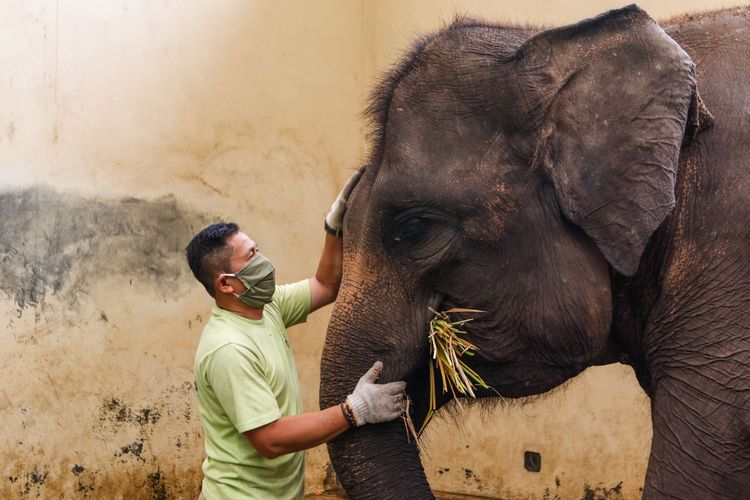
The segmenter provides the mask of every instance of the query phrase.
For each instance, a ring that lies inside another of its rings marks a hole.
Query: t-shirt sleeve
[[[234,344],[228,344],[213,352],[211,361],[207,367],[209,382],[219,402],[234,426],[241,433],[268,424],[280,418],[281,413],[276,400],[263,374],[263,368],[256,354],[244,347]]]
[[[289,327],[306,321],[308,315],[311,307],[311,291],[309,281],[307,279],[294,283],[285,285],[277,286],[275,293],[274,300],[277,304],[280,314],[285,326]]]

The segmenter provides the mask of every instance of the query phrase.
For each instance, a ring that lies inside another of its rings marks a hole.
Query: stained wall
[[[0,367],[5,379],[0,392],[0,497],[191,498],[197,494],[203,450],[192,382],[192,356],[211,301],[190,275],[181,252],[194,232],[219,218],[237,221],[275,262],[280,282],[301,279],[313,273],[323,243],[322,220],[335,193],[366,153],[365,129],[359,114],[374,83],[408,46],[415,35],[437,29],[459,14],[516,22],[566,23],[621,5],[610,1],[547,2],[342,0],[294,1],[240,0],[184,1],[8,0],[0,17],[0,229]],[[614,366],[592,369],[543,400],[501,407],[483,417],[476,409],[467,410],[460,423],[441,417],[427,430],[423,444],[426,470],[434,488],[444,491],[513,498],[574,497],[586,494],[634,499],[643,480],[650,437],[648,404],[627,368]],[[317,410],[319,362],[330,306],[290,332],[307,410]],[[334,486],[324,446],[308,452],[307,490],[312,493]],[[640,4],[657,18],[729,2],[651,1]],[[522,469],[524,450],[542,453],[542,471],[536,474]]]

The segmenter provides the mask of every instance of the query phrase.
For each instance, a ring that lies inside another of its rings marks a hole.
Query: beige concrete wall
[[[366,92],[361,65],[363,46],[361,6],[357,2],[188,1],[4,1],[0,21],[0,156],[2,216],[0,366],[5,382],[0,390],[0,498],[28,495],[105,498],[189,498],[197,494],[203,451],[192,386],[192,358],[210,300],[190,275],[181,252],[195,231],[221,216],[238,222],[252,234],[278,267],[281,281],[301,278],[314,271],[323,241],[322,221],[330,202],[364,152],[363,129],[358,117]],[[318,365],[328,311],[293,332],[308,409],[317,405]]]
[[[281,282],[302,278],[313,272],[323,242],[322,219],[333,196],[366,152],[363,125],[358,116],[375,81],[417,34],[436,29],[459,13],[499,20],[563,24],[620,5],[614,2],[378,1],[185,0],[178,2],[70,0],[4,1],[0,23],[0,210],[2,230],[0,237],[0,366],[5,380],[0,392],[0,497],[191,498],[199,487],[202,444],[192,385],[192,353],[211,302],[183,264],[182,249],[194,232],[219,217],[235,220],[250,232],[275,262]],[[573,497],[585,494],[636,497],[643,477],[650,436],[648,404],[626,368],[595,368],[542,401],[501,409],[481,419],[478,411],[468,409],[461,426],[440,418],[425,432],[425,466],[432,485],[439,490],[512,498]],[[330,307],[290,331],[308,411],[317,408],[319,361]],[[324,447],[308,453],[307,491],[314,492],[330,486]],[[656,17],[727,3],[697,0],[641,3]],[[521,459],[525,449],[542,452],[542,473],[525,472]]]

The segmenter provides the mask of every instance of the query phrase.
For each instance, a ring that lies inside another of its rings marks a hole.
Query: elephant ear
[[[637,271],[641,256],[651,236],[675,205],[675,186],[680,150],[690,117],[690,134],[697,132],[699,112],[693,63],[688,55],[644,12],[633,5],[571,26],[540,33],[523,44],[516,53],[516,65],[522,84],[520,92],[525,94],[519,104],[540,126],[533,162],[553,183],[559,204],[565,216],[593,239],[604,256],[617,271],[630,277]]]

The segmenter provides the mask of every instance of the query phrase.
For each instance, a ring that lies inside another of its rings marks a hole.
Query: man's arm
[[[340,406],[334,406],[324,410],[281,418],[268,424],[243,432],[251,445],[266,458],[275,458],[281,455],[308,449],[331,440],[348,429],[350,425]],[[348,396],[345,404],[350,408],[352,421],[357,426],[393,420],[401,414],[402,408],[403,394],[406,384],[402,381],[383,384],[376,383],[383,369],[382,363],[378,361],[360,379],[353,393]]]
[[[343,253],[343,238],[330,234],[326,234],[324,247],[315,276],[309,279],[311,294],[311,306],[310,313],[334,301],[337,295],[341,281],[342,275]]]
[[[311,312],[333,302],[336,298],[342,277],[343,249],[342,229],[347,200],[365,169],[361,168],[349,179],[333,203],[329,212],[326,217],[324,226],[327,234],[323,251],[315,277],[309,279],[311,291]]]
[[[244,434],[256,450],[266,458],[275,458],[281,455],[311,448],[331,440],[349,428],[349,424],[339,406],[334,406],[325,410],[293,416],[283,417],[269,424],[245,432]]]

